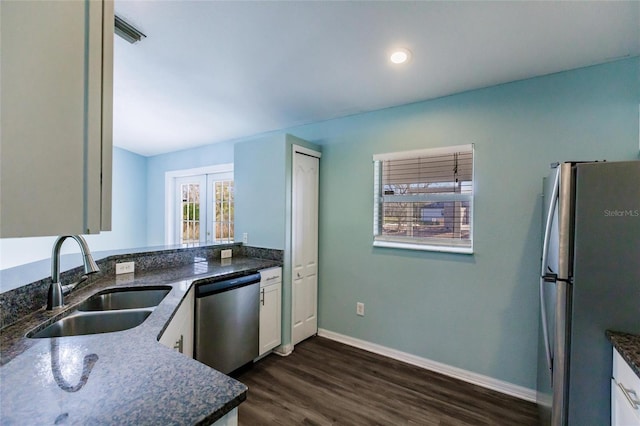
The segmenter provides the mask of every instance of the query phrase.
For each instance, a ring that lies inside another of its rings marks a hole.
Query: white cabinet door
[[[160,338],[159,342],[165,346],[176,350],[193,359],[194,337],[194,288],[192,287],[184,298],[171,321]]]
[[[260,307],[259,355],[262,355],[281,344],[281,282],[278,283],[265,286],[261,288],[260,293],[261,302]]]
[[[611,422],[612,426],[640,426],[640,379],[617,351],[613,348],[613,377],[611,381]]]
[[[294,145],[292,193],[292,338],[293,345],[317,333],[317,282],[318,260],[318,197],[319,175],[319,158],[305,153],[295,152],[296,148]]]
[[[234,408],[234,409],[218,420],[212,425],[216,426],[237,426],[238,424],[238,408]]]
[[[94,233],[110,229],[111,198],[113,31],[114,22],[113,1],[4,1],[0,3],[0,37],[2,41],[2,59],[0,65],[0,150],[2,154],[0,160],[0,237],[12,237]]]
[[[611,426],[640,426],[640,418],[637,417],[635,411],[627,400],[622,391],[615,380],[611,379],[611,386],[612,401],[611,414]]]

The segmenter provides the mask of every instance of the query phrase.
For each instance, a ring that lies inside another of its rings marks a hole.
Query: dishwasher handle
[[[260,274],[258,273],[253,274],[230,279],[197,285],[195,295],[196,298],[200,298],[212,295],[248,285],[258,283],[260,282]]]

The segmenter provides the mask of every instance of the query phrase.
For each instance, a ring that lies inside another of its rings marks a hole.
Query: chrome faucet
[[[69,293],[79,284],[83,282],[87,279],[89,274],[99,272],[99,268],[93,259],[88,246],[85,240],[82,236],[65,235],[60,237],[55,241],[52,253],[51,282],[48,292],[47,305],[47,310],[51,310],[60,307],[64,305],[64,295]],[[82,276],[78,282],[62,286],[60,280],[60,251],[63,243],[66,238],[72,238],[79,244],[81,252],[83,256],[83,262],[86,275]]]

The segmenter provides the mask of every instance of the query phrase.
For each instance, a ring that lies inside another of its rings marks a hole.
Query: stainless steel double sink
[[[147,286],[134,288],[108,289],[92,296],[78,305],[77,309],[67,316],[38,331],[32,331],[26,335],[30,338],[47,338],[105,333],[127,330],[143,323],[153,310],[166,296],[171,290],[171,286]]]

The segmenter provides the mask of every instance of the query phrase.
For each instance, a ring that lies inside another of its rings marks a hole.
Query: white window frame
[[[473,222],[474,210],[473,202],[475,194],[475,153],[473,144],[467,144],[445,147],[378,154],[373,155],[374,172],[373,227],[373,246],[402,249],[469,254],[473,254],[473,240],[474,226]],[[385,199],[392,200],[415,202],[424,201],[432,202],[445,201],[465,201],[469,203],[470,207],[469,223],[470,227],[469,245],[460,246],[455,244],[455,239],[434,243],[434,239],[425,238],[422,242],[417,238],[407,238],[406,242],[401,241],[403,237],[390,238],[386,239],[381,235],[379,219],[380,215],[380,209]],[[379,164],[384,161],[392,160],[411,159],[447,154],[468,150],[472,151],[472,176],[473,188],[471,194],[440,194],[386,195],[382,194],[382,178]]]
[[[219,174],[230,173],[232,180],[234,167],[233,162],[224,164],[187,169],[170,171],[165,172],[165,244],[170,245],[179,244],[177,237],[176,220],[179,208],[175,203],[177,187],[176,182],[182,178],[192,178],[199,175]],[[206,209],[207,215],[211,214],[210,209]],[[211,218],[206,216],[207,223]],[[203,231],[201,227],[201,236]],[[207,184],[207,192],[209,190]]]

